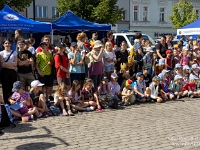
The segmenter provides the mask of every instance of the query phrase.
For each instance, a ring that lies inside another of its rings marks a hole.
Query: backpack
[[[101,107],[106,108],[118,109],[118,100],[116,98],[109,94],[102,94],[104,95],[99,95],[99,97],[98,97]]]
[[[14,127],[16,126],[14,123],[14,122],[10,108],[7,104],[3,105],[0,105],[0,127],[7,127],[11,125]]]
[[[53,115],[55,116],[59,116],[61,113],[60,108],[54,105],[51,105],[53,106],[49,106],[51,107],[49,108]]]

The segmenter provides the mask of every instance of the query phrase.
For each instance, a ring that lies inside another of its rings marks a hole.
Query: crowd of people
[[[132,49],[128,51],[126,42],[122,41],[119,49],[113,39],[113,34],[110,30],[106,37],[98,41],[98,33],[93,33],[90,41],[84,32],[78,33],[76,42],[70,42],[67,36],[63,42],[58,43],[55,47],[50,44],[50,36],[46,35],[41,39],[41,42],[35,50],[34,45],[35,41],[32,37],[27,40],[23,39],[21,30],[16,30],[14,40],[7,39],[3,40],[3,49],[0,53],[1,71],[1,78],[3,93],[3,97],[0,98],[0,102],[9,104],[13,115],[17,117],[29,116],[29,119],[45,116],[49,116],[53,113],[47,104],[50,99],[54,101],[52,105],[60,109],[62,116],[73,116],[76,111],[90,111],[97,110],[101,112],[105,109],[101,96],[108,95],[113,99],[117,100],[118,104],[126,106],[131,105],[137,102],[141,103],[148,102],[163,102],[169,100],[178,99],[187,96],[192,98],[200,96],[200,84],[199,80],[200,62],[200,42],[192,37],[187,38],[182,35],[178,44],[172,45],[173,36],[163,36],[153,49],[151,43],[152,42],[143,40],[141,33],[137,33]],[[52,93],[56,79],[58,86],[56,92]]]

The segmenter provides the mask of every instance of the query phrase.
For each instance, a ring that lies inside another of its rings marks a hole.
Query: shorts
[[[50,75],[44,75],[43,77],[41,76],[38,77],[39,81],[45,85],[43,86],[52,87],[53,85],[53,75],[52,74]]]
[[[63,82],[67,85],[71,85],[71,81],[70,78],[63,78],[57,77],[57,81],[59,85],[62,81]]]
[[[27,74],[18,73],[18,78],[20,82],[21,80],[23,87],[28,86],[30,86],[31,82],[35,80],[35,78],[32,73],[25,73]]]
[[[86,74],[85,73],[81,73],[81,79],[79,79],[84,81],[86,76]]]
[[[141,96],[142,95],[137,94],[135,95],[136,99],[140,99],[140,100],[145,98]]]
[[[76,80],[80,81],[81,77],[81,73],[70,73],[70,77],[71,81],[72,84],[74,80]]]
[[[107,72],[114,72],[114,65],[112,64],[113,65],[105,66],[104,67],[104,71]]]

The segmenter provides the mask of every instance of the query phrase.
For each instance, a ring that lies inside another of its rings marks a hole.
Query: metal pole
[[[33,0],[33,20],[35,20],[35,0]]]

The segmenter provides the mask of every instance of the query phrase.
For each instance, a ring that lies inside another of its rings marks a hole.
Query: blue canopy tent
[[[13,31],[17,29],[21,29],[24,32],[32,32],[30,33],[39,32],[51,32],[51,23],[40,22],[29,19],[19,14],[13,10],[7,5],[0,11],[0,31]]]
[[[200,36],[200,19],[197,20],[185,26],[180,29],[177,29],[177,36],[179,39],[181,35],[192,36],[194,37],[192,38],[197,38],[195,37]]]
[[[72,11],[69,10],[59,18],[56,20],[52,22],[52,29],[55,30],[87,30],[100,31],[104,31],[111,30],[111,26],[106,24],[102,24],[94,23],[84,20],[75,15]]]

